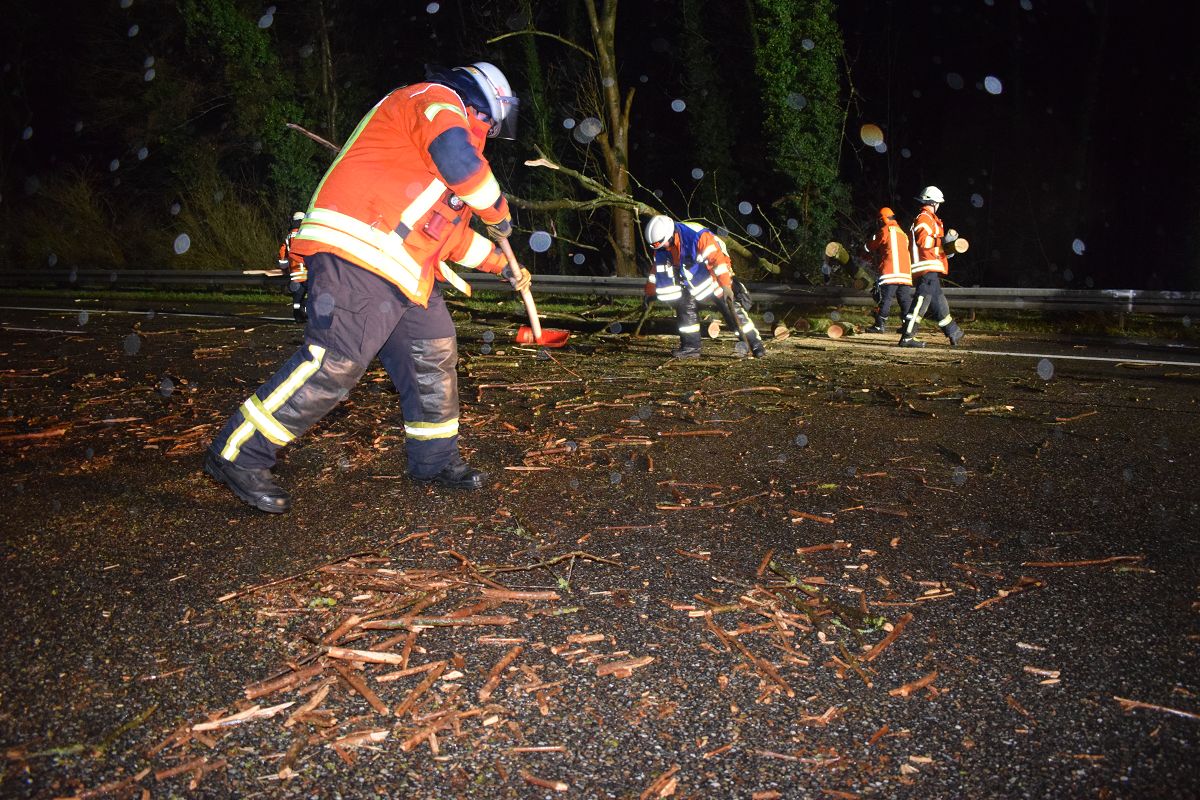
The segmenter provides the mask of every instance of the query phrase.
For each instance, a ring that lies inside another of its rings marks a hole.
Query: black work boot
[[[872,333],[886,333],[886,317],[881,317],[877,316],[874,324],[866,329],[865,332]]]
[[[486,474],[469,466],[459,455],[458,456],[437,474],[426,478],[414,478],[417,482],[434,483],[450,488],[456,489],[475,490],[483,488],[486,484]]]
[[[964,333],[957,322],[951,322],[943,329],[945,334],[949,340],[951,346],[956,346],[962,340]]]
[[[699,347],[688,347],[686,346],[673,350],[671,354],[673,358],[682,359],[699,358],[701,355],[701,351]]]
[[[765,347],[761,341],[752,342],[751,349],[751,354],[756,359],[765,357],[767,354]]]
[[[903,338],[899,341],[898,346],[908,348],[923,348],[926,346],[925,342],[911,338]]]
[[[291,508],[291,499],[288,493],[276,484],[269,469],[250,469],[241,467],[208,450],[206,454],[203,468],[205,473],[217,481],[228,486],[237,497],[249,505],[267,513],[284,513]]]

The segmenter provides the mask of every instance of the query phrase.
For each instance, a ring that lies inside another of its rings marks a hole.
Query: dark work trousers
[[[682,298],[676,302],[677,326],[680,335],[681,349],[688,350],[701,348],[701,334],[696,300],[684,285]],[[763,348],[759,333],[743,308],[734,300],[733,305],[737,318],[732,318],[723,297],[715,292],[705,300],[710,300],[717,306],[730,329],[734,331],[740,330],[744,332],[752,350],[757,351]]]
[[[948,304],[941,286],[940,273],[933,271],[925,271],[914,277],[915,283],[915,294],[910,311],[906,316],[901,341],[912,339],[915,335],[922,318],[929,318],[935,320],[942,331],[952,340],[961,335],[961,331],[951,316]]]
[[[426,309],[412,302],[394,285],[358,266],[329,253],[318,253],[306,259],[308,274],[308,319],[301,347],[228,420],[209,449],[244,468],[271,468],[278,450],[320,420],[350,392],[374,357],[379,357],[399,393],[404,421],[409,474],[416,478],[430,478],[458,458],[457,346],[454,326],[439,290],[435,287]]]
[[[881,328],[885,326],[890,308],[894,300],[898,300],[900,313],[902,319],[906,318],[910,311],[913,302],[914,290],[911,285],[895,283],[878,284],[878,306],[875,312],[876,324]]]

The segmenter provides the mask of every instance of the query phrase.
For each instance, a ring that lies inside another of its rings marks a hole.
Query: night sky
[[[905,225],[917,211],[913,196],[924,184],[938,184],[948,196],[941,217],[971,241],[971,252],[952,263],[950,279],[964,285],[1200,289],[1200,169],[1196,157],[1200,64],[1184,12],[1172,4],[1115,4],[1074,0],[976,0],[936,3],[855,0],[837,4],[849,69],[842,82],[847,114],[840,167],[851,197],[838,235],[853,243],[883,204],[894,206]],[[71,168],[99,176],[100,203],[115,221],[136,213],[141,227],[179,228],[167,210],[187,176],[181,164],[153,164],[167,157],[171,135],[212,136],[217,148],[249,146],[223,136],[231,122],[220,117],[221,79],[179,29],[177,4],[116,0],[38,5],[10,0],[3,4],[9,41],[0,81],[4,105],[0,118],[0,256],[5,268],[29,262],[30,241],[69,262],[77,250],[31,228],[30,217],[54,213],[45,203],[30,211],[52,175]],[[678,2],[622,3],[617,50],[623,84],[635,87],[631,166],[647,200],[657,188],[669,210],[680,213],[697,164],[688,137],[694,125],[727,125],[736,133],[746,201],[766,207],[781,188],[764,163],[744,4],[709,3],[711,48],[732,88],[727,115],[709,121],[671,107],[688,89]],[[326,2],[344,116],[357,117],[390,88],[420,78],[423,63],[492,59],[506,68],[521,92],[519,36],[491,46],[484,40],[523,23],[518,2]],[[283,65],[301,75],[311,53],[315,2],[278,2],[268,29]],[[152,109],[139,98],[168,85],[172,69],[197,72],[193,85],[209,95],[216,110],[168,124],[162,99]],[[533,150],[524,138],[490,149],[507,189],[523,191],[520,162]],[[538,27],[576,31],[586,45],[578,3],[533,3]],[[537,52],[551,75],[572,56],[570,50],[543,38]],[[241,166],[227,169],[251,191],[262,186],[261,177]],[[880,126],[884,144],[871,148],[859,135],[863,124]],[[238,2],[236,7],[250,19],[273,8]],[[151,252],[131,266],[161,266],[161,258]],[[162,81],[145,78],[149,69],[161,70]],[[563,120],[577,112],[563,103]]]

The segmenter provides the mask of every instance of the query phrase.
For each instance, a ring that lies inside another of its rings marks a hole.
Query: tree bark
[[[596,139],[601,149],[610,190],[618,196],[627,196],[630,184],[628,157],[629,116],[634,93],[632,87],[625,95],[623,103],[618,78],[615,51],[615,40],[618,0],[602,0],[601,13],[597,13],[596,0],[585,0],[599,69],[603,112],[606,118],[605,128]],[[627,206],[613,206],[611,210],[610,237],[616,261],[616,274],[623,276],[634,276],[639,274],[636,261],[636,216]]]

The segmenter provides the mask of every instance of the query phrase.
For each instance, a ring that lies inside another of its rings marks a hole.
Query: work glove
[[[518,267],[519,274],[514,277],[514,269],[510,266],[506,266],[500,275],[512,284],[515,291],[519,293],[529,288],[532,281],[532,276],[530,272],[523,267]]]
[[[510,237],[513,229],[511,217],[507,216],[503,219],[495,224],[486,225],[486,230],[487,236],[494,241],[498,242],[502,239],[506,239]]]

